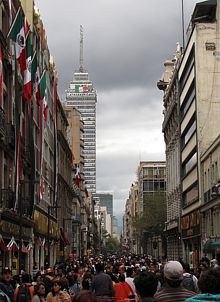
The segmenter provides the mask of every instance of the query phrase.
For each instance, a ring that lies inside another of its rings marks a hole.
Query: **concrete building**
[[[97,95],[92,82],[89,79],[89,74],[85,70],[83,66],[83,55],[82,51],[83,47],[83,43],[82,26],[81,28],[80,55],[80,66],[78,71],[74,73],[74,79],[70,83],[69,87],[66,92],[66,106],[74,107],[80,112],[82,120],[84,124],[84,132],[83,136],[84,144],[84,167],[85,185],[88,191],[94,193],[96,192],[96,109]]]
[[[196,5],[192,17],[188,33],[189,37],[182,61],[178,72],[179,86],[180,112],[180,155],[181,171],[182,205],[181,230],[182,235],[184,258],[196,269],[198,265],[198,260],[203,252],[201,248],[201,224],[200,209],[203,200],[202,195],[202,188],[201,159],[217,138],[219,134],[219,118],[220,106],[218,101],[220,92],[219,85],[220,64],[219,57],[219,31],[220,27],[219,18],[219,7],[216,1],[205,1]]]
[[[164,91],[163,101],[164,111],[163,109],[164,118],[162,128],[166,149],[166,187],[167,213],[167,217],[165,225],[165,229],[167,241],[167,255],[168,259],[174,259],[178,260],[181,256],[182,252],[180,236],[180,226],[181,204],[180,175],[180,148],[179,139],[180,135],[179,109],[178,77],[178,69],[181,57],[181,50],[178,42],[176,52],[172,60],[168,60],[164,63],[165,69],[163,76],[158,82],[157,85],[159,89]]]
[[[138,239],[143,253],[148,253],[155,257],[159,257],[166,256],[166,239],[162,236],[162,232],[166,219],[166,163],[163,161],[141,161],[138,167],[138,183],[139,189],[138,189],[140,204],[140,211],[139,216],[136,220],[136,230],[140,235]]]
[[[203,155],[201,158],[201,196],[202,204],[200,209],[201,215],[201,234],[202,238],[201,245],[201,251],[208,255],[209,259],[214,258],[220,261],[220,134],[218,137]]]

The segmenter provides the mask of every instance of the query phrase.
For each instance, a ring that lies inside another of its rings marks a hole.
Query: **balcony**
[[[1,192],[0,201],[0,207],[4,209],[14,209],[15,199],[15,194],[12,190],[8,189],[1,189],[0,194]]]
[[[0,140],[5,137],[6,133],[6,128],[5,130],[6,126],[6,117],[3,109],[0,107]]]
[[[5,143],[8,148],[9,146],[9,148],[14,150],[15,148],[15,129],[14,125],[10,124],[12,123],[7,123],[6,126],[6,138]]]
[[[33,206],[30,199],[26,197],[24,199],[22,196],[21,200],[22,204],[21,211],[22,216],[24,216],[30,218],[31,218],[33,210]]]

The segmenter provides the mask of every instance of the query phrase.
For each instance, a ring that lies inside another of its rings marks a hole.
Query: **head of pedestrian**
[[[41,282],[37,283],[34,287],[34,292],[35,294],[41,296],[42,298],[45,294],[45,286],[43,282]]]
[[[105,271],[104,270],[104,264],[102,262],[98,262],[95,264],[95,268],[97,273]]]
[[[134,282],[136,290],[137,293],[140,299],[146,298],[149,297],[153,297],[156,292],[158,284],[158,282],[157,278],[155,274],[151,272],[143,271],[144,272],[140,272],[134,279]]]
[[[206,257],[202,257],[200,261],[200,267],[201,271],[205,271],[205,270],[209,269],[210,265],[210,260]]]
[[[10,283],[12,279],[12,272],[10,268],[9,267],[5,267],[4,269],[3,267],[2,274],[2,280],[7,283]]]
[[[134,268],[130,267],[127,267],[126,272],[126,276],[129,277],[133,278],[134,276]]]
[[[98,302],[98,300],[94,292],[93,292],[89,290],[82,290],[76,294],[73,298],[73,302]]]
[[[165,264],[164,269],[164,274],[165,282],[167,282],[169,286],[175,288],[179,287],[183,279],[183,268],[180,262],[176,261],[169,261]]]
[[[199,294],[187,299],[186,301],[188,302],[211,301],[220,301],[220,267],[215,267],[217,268],[212,268],[208,269],[202,273],[199,279],[198,284],[198,285],[200,293]]]
[[[61,289],[61,284],[60,280],[54,279],[52,283],[52,292],[53,294],[57,294]]]

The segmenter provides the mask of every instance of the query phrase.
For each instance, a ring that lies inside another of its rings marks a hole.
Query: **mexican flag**
[[[75,87],[75,92],[78,93],[87,93],[88,91],[88,87],[84,85],[83,86],[77,85]]]
[[[40,106],[41,99],[40,94],[40,76],[39,67],[38,65],[36,51],[33,56],[31,67],[31,81],[33,84],[33,95],[35,95],[37,105]]]
[[[40,81],[40,92],[41,100],[43,103],[43,110],[44,120],[47,121],[48,107],[48,105],[46,99],[46,72],[44,71]]]
[[[21,73],[23,73],[25,71],[26,67],[26,55],[25,34],[24,17],[22,12],[21,7],[20,7],[13,22],[8,34],[8,37],[16,43],[16,58],[19,62],[20,68]]]
[[[3,65],[2,54],[2,50],[0,46],[0,99],[2,95],[2,91],[3,79]]]
[[[29,102],[31,98],[31,50],[30,35],[30,31],[26,39],[26,68],[24,72],[24,98]]]

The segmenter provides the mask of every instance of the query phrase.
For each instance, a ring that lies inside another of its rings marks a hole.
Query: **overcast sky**
[[[50,52],[54,57],[59,76],[59,94],[63,98],[74,73],[79,68],[79,40],[80,24],[84,29],[84,66],[88,71],[98,93],[97,112],[97,191],[103,191],[112,192],[114,197],[114,213],[119,217],[124,211],[125,202],[128,197],[130,186],[135,181],[137,167],[140,160],[165,160],[163,135],[161,131],[163,115],[162,92],[158,90],[156,84],[164,71],[163,64],[166,59],[172,58],[178,40],[182,45],[181,0],[68,0],[34,0],[40,11],[45,26]],[[184,0],[185,29],[187,28],[195,3],[200,1],[190,0]]]

